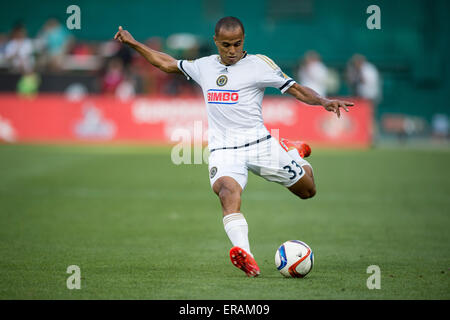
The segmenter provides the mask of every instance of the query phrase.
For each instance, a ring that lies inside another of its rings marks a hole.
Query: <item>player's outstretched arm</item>
[[[327,99],[321,96],[316,92],[308,87],[302,86],[296,83],[290,87],[286,92],[292,95],[297,99],[308,104],[313,105],[320,105],[324,107],[328,111],[336,113],[339,118],[340,116],[340,108],[343,108],[347,112],[349,111],[347,107],[354,105],[354,103],[345,101],[337,100],[333,100]]]
[[[156,67],[163,71],[167,73],[182,73],[179,69],[177,65],[177,60],[165,53],[156,51],[151,49],[145,45],[135,40],[131,34],[127,30],[123,30],[122,26],[119,26],[119,31],[115,34],[114,39],[122,43],[126,44],[137,51],[149,62]]]

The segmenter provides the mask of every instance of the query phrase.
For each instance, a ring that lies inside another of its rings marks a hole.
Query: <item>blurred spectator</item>
[[[100,43],[98,50],[98,53],[102,58],[106,59],[111,58],[116,55],[122,45],[118,42],[113,40],[109,40],[104,42]]]
[[[371,100],[375,104],[379,102],[381,98],[380,76],[376,67],[366,59],[363,55],[355,54],[350,60],[347,66],[346,73],[346,78],[352,94],[356,96]]]
[[[201,38],[191,33],[176,33],[171,35],[167,38],[166,45],[167,46],[166,51],[173,56],[179,57],[182,59],[193,60],[200,57],[200,52],[205,49],[203,47]],[[186,81],[184,75],[175,75],[168,78],[167,84],[164,88],[164,93],[170,95],[199,95],[201,92],[200,87],[196,85],[194,81]]]
[[[28,72],[24,74],[23,74],[19,80],[17,84],[17,93],[22,96],[28,97],[32,97],[36,95],[38,92],[39,87],[40,83],[40,78],[38,74],[34,72]]]
[[[372,102],[374,114],[377,115],[378,110],[377,106],[381,99],[381,93],[380,76],[376,67],[371,63],[367,61],[366,57],[360,54],[354,54],[347,65],[346,73],[346,77],[351,93],[355,96],[366,99]],[[380,132],[379,123],[373,117],[373,132],[372,147],[375,146],[380,138]],[[412,122],[408,120],[405,120],[404,134],[408,136],[412,134],[414,127]]]
[[[88,90],[84,84],[75,82],[71,84],[65,89],[64,93],[67,100],[72,101],[80,101],[84,99],[88,93]]]
[[[115,96],[120,100],[123,101],[127,101],[135,97],[136,93],[136,88],[135,90],[136,85],[135,80],[132,76],[131,74],[125,74],[123,81],[118,85],[115,92]]]
[[[4,57],[7,64],[11,70],[22,73],[26,73],[31,72],[34,68],[35,61],[33,55],[34,51],[33,44],[32,40],[27,37],[27,33],[26,29],[23,25],[19,24],[14,27],[11,33],[10,40],[6,44],[4,51]]]
[[[125,45],[121,45],[119,48],[119,49],[115,54],[114,56],[120,59],[125,70],[128,70],[132,62],[133,58],[133,54],[135,53],[130,47]]]
[[[113,40],[111,40],[101,43],[98,49],[98,54],[105,59],[109,59],[115,57],[120,59],[125,70],[129,69],[133,61],[133,58],[136,53],[129,47],[118,42]]]
[[[170,76],[166,73],[153,66],[149,65],[148,61],[140,54],[136,54],[133,63],[133,71],[142,78],[143,85],[143,89],[144,93],[152,95],[155,94],[161,94],[166,91],[167,84]],[[162,44],[162,39],[157,37],[153,37],[146,40],[145,44],[152,49],[158,51],[163,51]]]
[[[445,114],[434,114],[432,118],[432,134],[434,138],[440,140],[444,140],[448,138],[449,134],[449,120],[447,115]]]
[[[298,77],[300,84],[308,87],[312,89],[322,96],[326,96],[327,92],[327,81],[328,72],[327,68],[323,63],[320,56],[317,52],[313,51],[309,51],[305,53],[298,72]]]
[[[76,40],[72,42],[69,52],[65,55],[64,62],[62,69],[66,71],[68,70],[81,71],[79,70],[92,71],[96,71],[100,68],[103,63],[103,59],[96,54],[95,49],[95,44],[88,43]]]
[[[177,33],[169,36],[166,41],[167,45],[167,51],[174,56],[178,56],[184,59],[195,59],[199,57],[198,55],[201,44],[199,38],[193,34],[187,33]]]
[[[0,67],[5,68],[7,67],[7,64],[5,56],[5,51],[8,40],[8,38],[6,34],[4,34],[0,33]]]
[[[122,60],[118,58],[111,58],[107,64],[106,70],[102,78],[101,84],[103,93],[111,94],[115,94],[117,88],[124,79],[124,73]]]
[[[81,59],[81,60],[85,58],[86,57],[91,56],[94,54],[93,49],[88,43],[80,41],[75,41],[77,42],[73,42],[73,44],[71,48],[69,53],[75,57]]]
[[[48,67],[51,71],[61,70],[63,60],[69,49],[72,38],[66,28],[55,18],[50,18],[44,25],[38,36],[37,42],[42,52],[41,61],[44,67]]]

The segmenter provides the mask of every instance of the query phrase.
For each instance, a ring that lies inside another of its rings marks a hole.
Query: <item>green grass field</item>
[[[315,198],[305,201],[297,198],[282,187],[251,174],[243,196],[242,211],[248,220],[251,245],[262,272],[259,278],[248,278],[230,263],[227,253],[231,246],[223,228],[219,201],[210,189],[207,165],[173,165],[170,159],[170,149],[141,146],[46,146],[0,145],[0,299],[275,299],[450,299],[450,150],[428,150],[424,151],[385,149],[365,151],[314,150],[310,160],[314,168],[318,192]],[[314,249],[315,267],[305,279],[284,279],[274,266],[275,251],[282,242],[291,239],[303,240]],[[81,270],[81,290],[69,290],[66,286],[68,265],[78,265]],[[377,264],[381,270],[381,290],[368,290],[366,268]]]

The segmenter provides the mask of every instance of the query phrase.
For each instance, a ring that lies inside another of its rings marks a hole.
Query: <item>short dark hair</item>
[[[233,29],[238,27],[241,28],[243,34],[245,34],[244,27],[241,21],[237,18],[235,17],[230,16],[222,18],[216,23],[215,30],[216,37],[219,33],[221,28],[224,28],[228,30]]]

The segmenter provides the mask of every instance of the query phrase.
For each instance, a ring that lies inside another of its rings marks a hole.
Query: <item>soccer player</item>
[[[265,87],[276,87],[283,93],[288,93],[301,101],[311,105],[319,105],[340,117],[340,109],[347,110],[354,103],[337,100],[330,100],[320,96],[313,90],[298,84],[288,76],[268,57],[260,54],[253,55],[244,51],[245,28],[240,20],[234,17],[224,17],[217,22],[213,39],[218,50],[217,54],[193,60],[178,60],[164,53],[153,50],[135,40],[130,33],[120,26],[114,38],[139,52],[149,63],[167,73],[181,73],[201,86],[207,108],[208,119],[209,176],[212,189],[220,199],[222,208],[224,228],[233,246],[229,252],[232,263],[251,277],[259,275],[260,270],[251,252],[248,237],[248,225],[244,216],[240,211],[241,195],[246,185],[249,170],[269,181],[277,182],[302,199],[312,198],[316,192],[312,166],[304,158],[312,152],[305,142],[274,139],[264,126],[262,115],[262,103]]]

